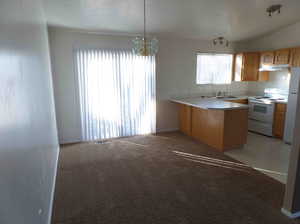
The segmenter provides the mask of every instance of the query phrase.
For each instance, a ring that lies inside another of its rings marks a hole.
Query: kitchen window
[[[199,84],[230,84],[232,80],[232,73],[233,55],[231,54],[220,54],[202,53],[198,53],[197,56],[197,76],[196,83]]]

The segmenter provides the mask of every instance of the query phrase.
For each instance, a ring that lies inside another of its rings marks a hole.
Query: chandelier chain
[[[146,0],[144,0],[144,37],[146,40]]]

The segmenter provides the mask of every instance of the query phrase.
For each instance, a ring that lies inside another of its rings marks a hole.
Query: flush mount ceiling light
[[[143,56],[151,56],[155,55],[158,51],[158,40],[155,38],[151,38],[147,37],[146,32],[146,0],[144,0],[144,32],[142,37],[137,37],[133,39],[133,51],[136,55]]]
[[[279,14],[280,14],[282,6],[281,4],[275,4],[277,5],[272,5],[267,8],[266,11],[271,18],[273,14],[277,12]]]
[[[219,37],[214,39],[213,40],[213,44],[216,45],[225,45],[227,48],[229,45],[229,41],[223,37]]]

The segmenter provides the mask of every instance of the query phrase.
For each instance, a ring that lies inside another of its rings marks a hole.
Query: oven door
[[[274,111],[274,104],[272,103],[268,104],[264,103],[250,101],[249,104],[249,118],[255,120],[268,123],[273,123]]]

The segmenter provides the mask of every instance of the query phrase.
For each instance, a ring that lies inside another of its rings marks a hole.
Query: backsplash
[[[172,95],[172,98],[186,98],[191,97],[210,96],[215,96],[217,92],[221,91],[222,92],[226,92],[226,95],[246,95],[248,91],[248,83],[244,82],[232,82],[231,84],[221,85],[198,85],[197,87],[186,89],[182,89],[175,94]]]
[[[284,69],[286,70],[278,71],[274,71],[270,72],[270,80],[266,82],[248,82],[248,94],[251,95],[263,95],[265,90],[266,89],[271,88],[275,89],[279,89],[287,92],[289,88],[290,73],[289,73],[288,69]]]
[[[232,82],[231,84],[223,85],[199,85],[188,88],[180,88],[176,89],[175,94],[171,94],[170,98],[183,98],[205,96],[215,96],[217,92],[221,91],[222,92],[226,92],[226,95],[231,95],[238,96],[247,95],[251,96],[264,95],[266,90],[271,89],[282,92],[288,93],[290,76],[289,70],[286,69],[281,71],[274,71],[270,72],[270,77],[269,81],[265,82]]]

